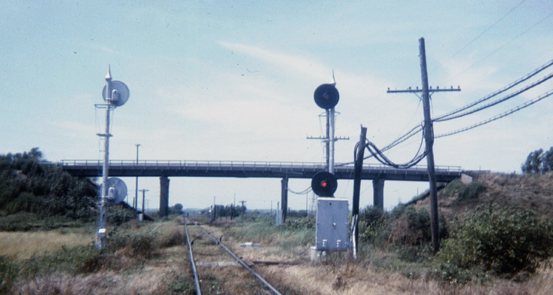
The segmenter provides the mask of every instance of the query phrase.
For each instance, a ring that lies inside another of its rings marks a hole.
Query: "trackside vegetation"
[[[270,266],[254,266],[285,294],[492,294],[550,294],[553,290],[553,174],[545,163],[549,163],[550,153],[537,152],[530,155],[523,167],[524,174],[474,174],[472,183],[466,184],[459,181],[443,184],[438,194],[441,249],[437,254],[432,252],[429,201],[424,193],[388,212],[370,206],[361,210],[359,221],[360,250],[357,260],[353,260],[350,253],[330,253],[314,263],[310,259],[310,247],[315,244],[316,218],[306,212],[289,212],[286,222],[276,227],[274,215],[246,211],[246,207],[221,206],[216,209],[223,216],[210,224],[208,211],[191,217],[218,233],[218,239],[250,263],[262,261]],[[194,294],[194,285],[188,273],[180,204],[171,210],[173,216],[152,222],[137,223],[136,212],[112,205],[108,212],[108,239],[104,250],[97,250],[93,242],[97,213],[95,206],[97,187],[93,179],[73,177],[55,165],[46,161],[38,147],[27,152],[0,155],[0,243],[16,245],[0,247],[0,294]],[[260,244],[260,248],[239,247],[248,242]],[[216,284],[216,278],[206,277],[206,281]],[[18,248],[29,253],[17,253]],[[200,241],[200,235],[192,237]]]

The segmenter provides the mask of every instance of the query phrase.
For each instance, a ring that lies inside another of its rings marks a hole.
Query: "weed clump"
[[[315,217],[313,216],[306,216],[308,217],[300,218],[291,218],[287,219],[285,223],[283,224],[283,228],[287,230],[299,230],[314,229],[316,224]]]
[[[369,207],[361,213],[359,220],[359,236],[362,241],[370,242],[376,245],[382,245],[383,242],[387,240],[387,232],[386,230],[389,224],[390,219],[387,213],[381,209],[377,207]]]
[[[372,244],[379,247],[385,248],[389,245],[400,246],[422,246],[428,244],[431,240],[431,219],[430,215],[426,209],[421,209],[417,210],[413,205],[406,206],[400,205],[390,213],[385,212],[379,208],[369,207],[360,215],[359,228],[360,236],[361,240]],[[446,220],[441,214],[439,217],[440,229],[440,237],[445,238],[448,234]]]
[[[121,251],[126,256],[134,258],[140,258],[147,259],[151,257],[154,249],[154,244],[158,235],[157,232],[135,233],[122,233],[115,230],[108,235],[106,246],[107,252],[114,253],[117,251]]]

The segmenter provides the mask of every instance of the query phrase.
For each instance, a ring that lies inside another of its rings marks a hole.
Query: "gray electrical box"
[[[348,225],[348,201],[343,199],[327,198],[318,198],[317,203],[317,213],[316,220],[317,224],[316,231],[316,251],[345,251],[349,248]]]

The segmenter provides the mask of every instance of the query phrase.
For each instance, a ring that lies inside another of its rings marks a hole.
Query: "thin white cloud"
[[[224,48],[244,54],[269,62],[284,69],[293,71],[303,76],[316,80],[330,80],[329,77],[330,69],[314,61],[302,57],[285,54],[253,46],[243,44],[220,41],[219,44]]]

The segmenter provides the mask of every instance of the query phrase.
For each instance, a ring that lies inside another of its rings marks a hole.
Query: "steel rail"
[[[195,221],[195,225],[206,235],[218,245],[222,248],[232,257],[247,270],[251,273],[275,295],[281,295],[281,293],[279,292],[253,270],[244,262],[241,260],[233,253],[220,242],[218,241],[208,233],[200,226]]]
[[[191,245],[187,228],[187,221],[185,218],[184,223],[184,227],[186,238],[188,249],[191,267],[194,279],[195,286],[197,295],[201,295],[201,289],[199,279],[194,259]]]

